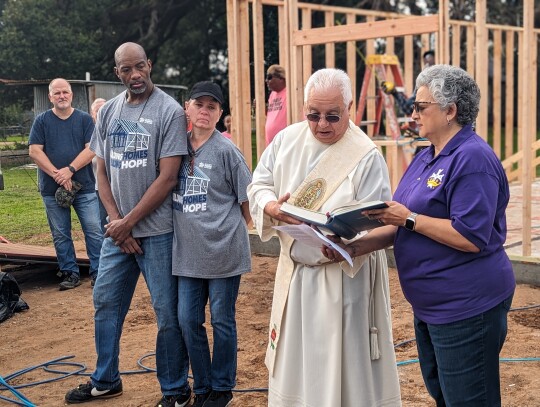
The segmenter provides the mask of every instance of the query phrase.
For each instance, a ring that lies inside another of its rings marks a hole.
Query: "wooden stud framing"
[[[503,26],[486,23],[487,0],[476,0],[476,22],[449,20],[449,0],[439,0],[439,14],[432,16],[406,16],[395,13],[365,10],[286,0],[226,0],[228,20],[230,103],[233,120],[233,140],[243,152],[247,161],[251,165],[251,87],[257,100],[254,123],[257,135],[257,158],[262,153],[264,136],[264,49],[262,7],[277,7],[279,32],[279,61],[271,61],[283,66],[287,72],[288,108],[288,123],[302,119],[303,87],[313,68],[312,49],[314,45],[324,45],[326,66],[336,66],[335,43],[346,43],[346,69],[356,91],[358,50],[365,47],[365,55],[376,54],[376,38],[384,38],[389,53],[398,46],[403,46],[403,69],[406,93],[410,94],[414,86],[418,54],[414,44],[421,42],[421,53],[435,47],[437,63],[451,63],[464,68],[475,78],[482,92],[480,115],[477,121],[477,132],[487,139],[488,126],[493,129],[493,147],[496,154],[505,158],[503,164],[510,180],[520,180],[523,184],[523,239],[524,255],[530,255],[531,183],[540,161],[535,154],[540,148],[540,140],[536,140],[537,129],[536,112],[537,107],[538,55],[537,43],[540,29],[533,27],[534,0],[523,0],[524,16],[524,27]],[[493,40],[493,75],[490,81],[488,74],[488,38]],[[325,27],[312,28],[312,16],[314,12],[325,14]],[[374,119],[375,99],[367,99],[367,120]],[[253,56],[254,60],[253,79],[250,70],[250,34],[253,39]],[[345,15],[347,24],[334,27],[336,14]],[[383,150],[394,164],[396,151],[381,145]],[[491,94],[492,122],[488,123],[488,98]],[[518,137],[518,149],[513,147],[516,120]],[[370,81],[368,94],[375,95],[375,81]],[[250,2],[253,26],[249,27],[249,10]],[[395,35],[404,38],[394,43]],[[392,173],[392,180],[397,181],[397,173]],[[461,41],[466,42],[462,53]],[[400,169],[395,164],[392,172]],[[299,30],[299,16],[302,24]]]

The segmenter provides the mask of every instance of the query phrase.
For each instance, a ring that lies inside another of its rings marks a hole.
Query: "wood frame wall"
[[[495,152],[502,161],[510,181],[520,181],[523,185],[523,256],[531,256],[531,217],[532,181],[540,164],[537,120],[538,42],[540,30],[534,28],[534,0],[524,0],[524,27],[503,26],[486,23],[487,0],[475,0],[477,22],[449,20],[449,0],[439,1],[439,14],[432,16],[406,16],[401,14],[304,3],[293,0],[227,0],[229,55],[230,106],[233,118],[232,138],[242,151],[248,163],[252,163],[254,155],[259,158],[265,147],[264,127],[265,119],[265,83],[263,13],[263,7],[277,7],[279,26],[279,61],[269,61],[283,66],[287,72],[288,114],[289,123],[302,119],[303,87],[312,70],[312,46],[324,46],[326,67],[335,67],[336,44],[345,43],[347,57],[346,66],[340,67],[348,72],[353,85],[353,112],[357,101],[356,55],[358,42],[365,41],[366,54],[376,54],[376,39],[383,38],[386,43],[386,53],[393,53],[397,38],[404,49],[402,65],[406,89],[414,89],[414,79],[418,73],[414,68],[415,43],[421,42],[421,53],[434,47],[437,63],[450,63],[466,69],[476,80],[481,90],[480,112],[476,125],[477,132],[487,140],[489,128],[494,132],[489,140]],[[325,27],[311,28],[312,13],[325,13]],[[367,103],[367,119],[373,118],[375,107],[374,100]],[[335,15],[345,15],[347,25],[334,26]],[[390,168],[392,181],[399,179],[399,168]],[[252,149],[252,128],[256,133],[256,149]],[[371,81],[369,93],[375,95],[375,81]],[[489,76],[490,51],[493,74]],[[253,118],[252,99],[257,101]],[[514,133],[517,133],[517,146],[514,146]],[[253,60],[253,73],[249,67]],[[461,51],[464,42],[465,52]],[[516,83],[518,91],[514,93]]]

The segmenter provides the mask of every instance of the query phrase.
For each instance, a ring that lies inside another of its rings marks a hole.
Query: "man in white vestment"
[[[348,117],[352,102],[351,82],[346,73],[337,69],[323,69],[314,73],[307,82],[304,96],[306,121],[291,125],[279,132],[263,154],[248,188],[251,215],[259,235],[264,242],[277,235],[282,246],[276,277],[266,359],[269,375],[268,406],[330,406],[353,407],[401,406],[400,391],[392,336],[386,253],[382,250],[354,259],[353,266],[332,261],[323,256],[320,248],[310,247],[271,227],[278,225],[300,223],[279,210],[283,202],[322,212],[327,212],[352,201],[390,200],[391,194],[388,172],[384,159],[374,144]]]

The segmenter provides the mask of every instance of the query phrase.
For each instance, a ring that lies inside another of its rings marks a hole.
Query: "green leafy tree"
[[[115,50],[122,42],[133,41],[143,45],[154,64],[153,78],[156,83],[191,85],[198,81],[209,79],[218,81],[228,93],[228,64],[226,1],[204,0],[0,0],[0,79],[51,79],[57,77],[82,78],[90,71],[92,78],[100,80],[117,80],[113,72]],[[415,0],[303,0],[312,3],[385,11],[408,12],[412,14],[437,13],[438,0],[426,0],[422,3]],[[490,23],[521,25],[521,0],[497,0],[489,2],[488,19]],[[265,66],[278,62],[278,24],[276,7],[264,6]],[[32,105],[31,89],[0,86],[0,110],[12,103],[17,103],[27,109]],[[474,3],[466,0],[451,1],[452,18],[474,20]],[[325,62],[322,48],[314,51],[314,66],[319,67]],[[324,13],[314,13],[313,26],[323,26]],[[344,15],[336,14],[336,24],[345,24]],[[540,15],[540,2],[536,7],[537,23]],[[338,48],[337,63],[339,67],[342,59]]]
[[[43,0],[8,0],[4,5],[0,22],[0,43],[4,44],[0,49],[0,60],[5,61],[0,67],[0,77],[12,79],[49,79],[61,76],[73,78],[83,78],[87,69],[102,57],[99,42],[101,28],[95,25],[101,12],[99,6],[103,1],[65,1]]]

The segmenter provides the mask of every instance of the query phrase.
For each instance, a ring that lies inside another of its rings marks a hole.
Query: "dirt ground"
[[[5,377],[19,371],[60,357],[74,355],[67,362],[85,364],[88,373],[92,371],[96,359],[93,338],[93,312],[90,281],[86,273],[82,286],[70,291],[58,291],[58,280],[53,269],[34,266],[20,267],[11,270],[23,292],[22,298],[30,304],[30,310],[16,315],[0,325],[0,376]],[[253,272],[247,274],[242,280],[237,308],[238,334],[239,338],[237,391],[234,395],[234,406],[266,406],[267,371],[264,365],[268,320],[271,304],[276,258],[253,256]],[[156,328],[147,290],[141,278],[125,324],[121,345],[121,370],[126,371],[140,370],[137,361],[146,354],[153,352]],[[503,407],[540,406],[540,387],[539,362],[501,363],[501,380]],[[509,334],[501,356],[505,358],[527,358],[540,356],[540,308],[511,312],[509,318]],[[119,398],[94,402],[94,406],[154,406],[160,396],[159,387],[154,373],[123,375],[124,394]],[[18,389],[37,406],[62,406],[65,392],[79,383],[86,381],[87,377],[71,376],[50,383]],[[400,290],[395,270],[390,271],[394,343],[400,343],[414,337],[411,311]],[[434,405],[424,388],[418,364],[413,362],[399,367],[403,405],[409,407]],[[513,308],[540,303],[540,288],[523,285],[517,287]],[[19,385],[60,376],[45,371],[40,368],[10,381],[10,385]],[[395,349],[398,361],[406,361],[417,358],[416,348],[413,341]],[[68,371],[78,370],[73,366],[50,366],[53,370]],[[143,366],[154,367],[153,356],[142,359]],[[14,398],[9,391],[0,391],[0,396]],[[0,406],[11,404],[0,399]],[[3,270],[12,269],[3,265]]]

